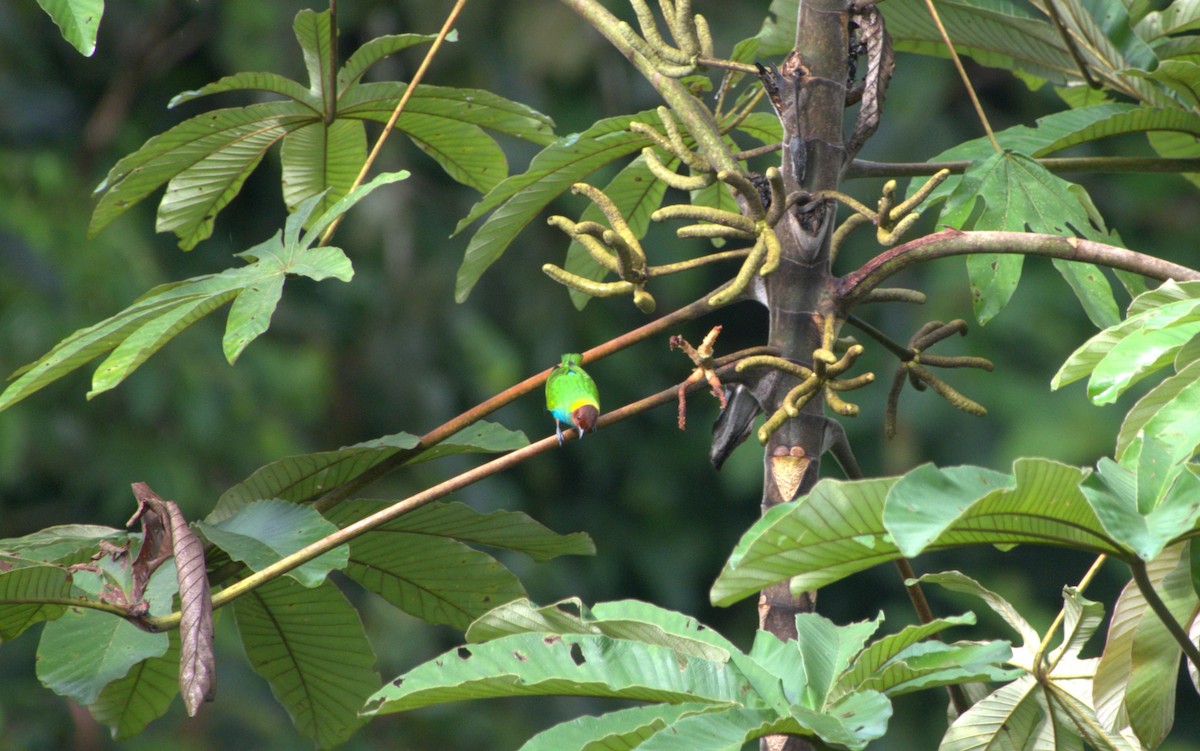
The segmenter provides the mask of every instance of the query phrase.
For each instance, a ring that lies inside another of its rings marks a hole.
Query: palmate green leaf
[[[722,711],[722,705],[696,703],[695,704],[654,704],[610,712],[599,717],[585,716],[559,724],[534,736],[517,751],[630,751],[640,747],[647,739],[676,724],[682,718],[697,714]]]
[[[107,352],[113,351],[95,372],[89,398],[117,386],[161,347],[198,320],[246,291],[275,283],[287,273],[304,249],[283,246],[280,234],[253,249],[258,260],[242,267],[154,288],[128,308],[106,320],[74,333],[25,370],[0,396],[0,410],[7,407]],[[263,330],[267,321],[235,318],[232,323],[243,325],[226,333],[240,345],[231,348],[235,355],[249,341],[251,332]],[[348,260],[338,251],[326,248],[324,253],[336,252],[339,267],[348,268]],[[341,271],[341,278],[348,281],[348,275]]]
[[[1030,231],[1071,236],[1075,235],[1105,241],[1109,236],[1092,225],[1094,209],[1085,194],[1080,195],[1071,184],[1054,175],[1028,156],[1007,151],[999,152],[971,166],[945,204],[939,222],[964,230],[991,230]],[[1019,282],[1023,258],[1020,254],[980,254],[967,257],[967,262],[976,316],[981,323],[987,323],[1007,304]],[[1093,266],[1079,273],[1061,268],[1084,305],[1085,310],[1098,326],[1110,325],[1118,320],[1117,311],[1107,279]]]
[[[318,116],[306,105],[288,101],[257,104],[239,108],[218,109],[192,118],[149,140],[137,151],[119,160],[95,192],[102,194],[89,224],[89,236],[94,236],[116,218],[164,184],[169,187],[160,206],[157,225],[159,231],[174,230],[180,238],[182,247],[191,248],[210,231],[215,215],[237,192],[247,176],[260,161],[267,148],[290,132],[314,121]]]
[[[38,0],[38,3],[57,25],[64,40],[76,48],[78,52],[86,57],[90,57],[95,49],[98,29],[104,9],[104,0]]]
[[[333,37],[334,33],[334,20],[330,11],[314,11],[310,9],[303,9],[296,14],[293,23],[293,30],[303,56],[311,90],[324,100],[335,93],[327,90],[330,74],[336,65]]]
[[[234,604],[235,617],[245,651],[253,669],[267,680],[276,699],[287,709],[298,731],[321,748],[329,748],[347,739],[365,720],[356,712],[366,698],[379,687],[380,679],[373,666],[375,658],[356,610],[329,580],[310,590],[289,578],[278,578],[238,598]]]
[[[1135,75],[1157,83],[1173,92],[1186,108],[1193,109],[1200,103],[1200,94],[1196,87],[1200,85],[1200,65],[1193,61],[1182,59],[1162,60],[1152,71],[1130,71]]]
[[[338,71],[337,89],[340,96],[351,86],[357,83],[369,68],[386,57],[413,46],[432,42],[437,38],[437,34],[407,34],[386,35],[374,38],[365,43],[355,50]],[[457,30],[451,30],[443,41],[452,43],[458,40]]]
[[[522,512],[502,510],[483,513],[459,502],[433,502],[415,509],[380,527],[377,531],[393,531],[416,535],[451,538],[471,543],[523,553],[539,563],[564,555],[595,555],[595,547],[589,536],[582,532],[563,534],[556,533]],[[328,513],[327,518],[339,526],[344,526],[388,506],[386,501],[357,500],[340,504]]]
[[[751,136],[763,144],[769,144],[778,143],[782,140],[783,134],[782,124],[777,116],[772,113],[762,112],[755,112],[748,115],[737,125],[736,130]]]
[[[259,468],[248,478],[225,492],[205,520],[210,523],[218,523],[232,516],[238,509],[255,500],[278,497],[295,502],[307,500],[360,474],[381,461],[400,451],[412,449],[419,443],[419,437],[406,433],[398,433],[333,451],[286,457]]]
[[[281,139],[285,142],[283,186],[289,209],[308,199],[326,192],[326,205],[343,196],[365,160],[363,119],[387,121],[406,84],[361,84],[361,76],[369,66],[386,56],[431,38],[423,35],[393,35],[369,42],[349,59],[337,78],[337,91],[327,91],[336,61],[332,59],[330,13],[302,10],[293,23],[310,78],[310,88],[271,72],[237,73],[173,98],[172,106],[214,93],[234,91],[266,91],[289,100],[216,110],[199,115],[146,142],[138,151],[120,160],[97,189],[101,196],[89,227],[91,236],[166,183],[167,188],[158,211],[157,230],[175,232],[186,250],[210,235],[216,215],[235,197],[268,148]],[[551,120],[538,112],[488,92],[421,86],[397,126],[437,159],[454,178],[485,191],[504,177],[508,170],[501,149],[480,127],[543,143],[550,139]]]
[[[577,597],[540,608],[526,599],[518,599],[496,608],[474,622],[465,634],[468,642],[479,643],[518,634],[570,634],[601,635],[667,647],[684,656],[696,656],[719,662],[727,661],[737,650],[735,646],[719,634],[702,626],[695,619],[636,600],[628,600],[599,603],[593,609],[587,608]]]
[[[365,129],[361,121],[337,120],[327,126],[322,123],[314,123],[293,131],[284,137],[281,149],[283,196],[289,212],[295,211],[299,204],[315,195],[324,195],[316,211],[323,212],[348,193],[366,160],[367,148]]]
[[[915,556],[943,533],[983,495],[999,489],[1011,490],[1013,480],[1011,476],[980,467],[966,466],[940,469],[931,464],[925,464],[914,469],[898,480],[889,492],[883,520],[902,553],[910,557]],[[1077,484],[1081,478],[1073,476],[1067,479]]]
[[[523,552],[541,561],[563,554],[594,554],[594,546],[584,534],[558,535],[522,513],[499,511],[484,515],[460,503],[436,503],[425,505],[352,540],[346,575],[401,609],[430,623],[443,623],[465,631],[472,621],[500,604],[524,596],[525,592],[519,580],[495,559],[464,544],[469,542]],[[387,501],[356,501],[341,503],[326,515],[341,528],[388,507]]]
[[[502,637],[485,643],[459,647],[417,667],[388,684],[370,698],[362,712],[367,715],[394,713],[446,702],[506,696],[535,695],[597,696],[672,703],[701,702],[733,706],[755,701],[756,693],[748,681],[728,663],[693,657],[683,660],[672,649],[598,635],[568,634],[549,636],[531,633]]]
[[[795,43],[795,32],[798,13],[799,0],[772,0],[762,26],[756,37],[759,42],[758,55],[765,57],[784,55],[791,51]]]
[[[231,311],[223,339],[223,351],[232,364],[248,344],[267,329],[286,275],[302,275],[318,281],[332,277],[347,282],[354,274],[349,260],[340,249],[329,246],[309,248],[316,238],[316,231],[299,238],[301,226],[308,220],[321,196],[315,196],[304,202],[289,218],[285,231],[238,255],[247,261],[247,266],[154,287],[123,311],[106,320],[75,332],[38,360],[23,367],[9,377],[13,382],[0,395],[0,411],[105,353],[112,352],[96,369],[88,398],[115,387],[169,341],[205,315],[243,294],[249,296]],[[378,186],[406,178],[408,173],[385,173],[339,200],[317,220],[313,228],[317,231]]]
[[[179,670],[180,652],[178,631],[173,630],[168,633],[170,644],[168,651],[160,657],[152,657],[135,664],[125,676],[106,685],[88,709],[97,722],[109,727],[114,740],[126,740],[138,734],[153,721],[164,715],[179,692]]]
[[[84,594],[74,585],[74,575],[66,566],[88,560],[99,551],[101,542],[120,548],[130,544],[131,537],[127,531],[93,525],[62,525],[45,529],[23,537],[0,540],[0,641],[12,640],[35,623],[60,617],[67,610],[61,605],[39,604],[38,600],[63,599]]]
[[[923,575],[919,578],[919,582],[935,584],[951,591],[972,595],[980,599],[1009,625],[1021,639],[1021,649],[1028,651],[1036,649],[1041,642],[1038,634],[1019,611],[1005,598],[984,586],[974,579],[957,571],[945,571]]]
[[[725,606],[756,593],[774,583],[798,576],[810,590],[836,581],[853,573],[896,558],[899,554],[882,524],[883,500],[897,478],[883,478],[843,483],[823,479],[805,498],[771,508],[745,533],[709,593],[713,604]]]
[[[1135,30],[1139,36],[1149,42],[1153,42],[1158,38],[1193,31],[1200,27],[1200,4],[1193,0],[1175,0],[1162,9],[1146,13],[1144,17],[1137,19]]]
[[[1158,288],[1140,295],[1131,303],[1125,320],[1096,334],[1072,353],[1050,382],[1053,390],[1091,374],[1088,386],[1089,397],[1099,405],[1113,401],[1130,386],[1156,370],[1171,364],[1173,359],[1200,330],[1200,282],[1182,282],[1167,281]]]
[[[491,136],[478,126],[468,123],[449,121],[444,118],[411,114],[403,124],[398,126],[420,149],[436,161],[449,176],[461,183],[484,193],[492,188],[508,175],[507,160],[503,151]]]
[[[500,257],[523,228],[555,198],[597,170],[650,144],[649,138],[627,130],[633,120],[653,124],[658,116],[654,111],[646,112],[600,120],[583,132],[560,138],[542,150],[533,160],[525,173],[506,178],[487,193],[457,225],[455,235],[488,212],[494,212],[476,232],[469,243],[456,281],[456,300],[463,301],[486,269]]]
[[[645,164],[644,158],[639,156],[621,170],[603,189],[605,193],[625,218],[631,232],[639,239],[643,238],[650,224],[650,215],[661,205],[667,186],[653,175]],[[599,281],[609,272],[590,256],[579,242],[573,240],[568,247],[564,264],[565,270],[587,279]],[[603,213],[593,204],[589,204],[580,217],[580,221],[604,221]],[[570,287],[569,295],[576,308],[582,310],[592,296]],[[677,157],[660,155],[660,159],[668,169],[673,169],[680,163]]]
[[[233,559],[247,564],[251,569],[258,571],[303,548],[336,532],[338,528],[310,507],[277,499],[252,502],[238,509],[236,514],[218,523],[196,522],[197,530]],[[342,545],[303,564],[287,573],[306,587],[315,587],[322,583],[329,571],[345,569],[348,559],[348,549]]]
[[[1088,383],[1088,394],[1095,404],[1106,404],[1114,401],[1131,386],[1152,373],[1170,365],[1181,348],[1200,334],[1200,317],[1159,328],[1125,329],[1126,333],[1094,368]],[[1200,304],[1195,310],[1200,311]]]
[[[248,478],[223,493],[205,521],[215,523],[229,517],[240,507],[254,500],[276,498],[297,502],[309,500],[360,475],[379,463],[400,452],[410,452],[418,446],[419,437],[406,433],[398,433],[333,451],[286,457],[258,469]],[[494,453],[510,451],[529,444],[523,432],[509,430],[498,424],[482,421],[473,424],[433,447],[413,454],[404,464],[417,463],[460,453]]]
[[[38,651],[37,674],[39,681],[48,688],[83,705],[95,702],[104,687],[113,681],[124,677],[134,665],[145,659],[162,656],[168,649],[167,634],[150,634],[123,620],[95,610],[70,611],[47,624],[43,632]]]
[[[505,604],[472,625],[468,638],[489,640],[458,648],[396,679],[372,698],[365,711],[369,714],[400,711],[450,701],[501,696],[536,695],[604,696],[657,702],[683,707],[675,713],[666,706],[641,708],[566,723],[531,741],[525,748],[650,749],[739,749],[747,741],[772,733],[818,736],[823,742],[858,749],[884,733],[891,710],[890,701],[876,690],[856,691],[830,698],[827,690],[837,672],[848,668],[877,622],[838,627],[818,615],[798,618],[802,640],[785,642],[760,630],[750,655],[741,653],[727,640],[685,616],[640,601],[598,603],[593,611],[575,599],[540,608],[524,599]],[[691,717],[710,716],[712,721],[694,725]],[[785,696],[780,676],[792,687]]]
[[[319,115],[322,111],[321,99],[301,84],[276,73],[268,72],[241,72],[223,77],[198,89],[181,92],[168,101],[168,109],[210,95],[234,91],[259,91],[276,94],[309,107],[313,113]]]
[[[1012,657],[1012,649],[1007,641],[943,643],[939,641],[928,641],[912,645],[861,685],[858,690],[877,690],[890,697],[935,687],[972,682],[991,682],[1012,680],[1021,675],[1023,671],[999,667]]]
[[[482,89],[467,89],[421,84],[412,94],[396,127],[406,129],[405,118],[409,115],[441,120],[446,123],[466,123],[541,145],[547,145],[554,141],[552,119],[532,108]],[[389,119],[400,98],[406,93],[408,85],[402,82],[359,83],[349,89],[339,98],[339,116],[383,122]]]
[[[911,646],[950,627],[958,625],[973,625],[976,621],[974,614],[966,613],[962,615],[935,619],[926,624],[907,626],[899,632],[880,638],[859,653],[850,667],[839,674],[836,682],[830,690],[830,696],[836,698],[864,687],[864,683],[868,678],[880,672],[883,667]],[[876,677],[870,688],[888,693],[889,685],[880,685]]]
[[[1042,673],[1035,679],[1033,667],[1041,649],[1039,637],[1006,600],[957,572],[929,575],[921,579],[982,597],[1022,635],[1023,645],[1014,650],[1010,663],[1020,667],[1023,675],[977,703],[953,723],[939,748],[960,751],[967,749],[1054,749],[1083,749],[1083,740],[1095,748],[1116,751],[1141,751],[1137,742],[1104,728],[1097,717],[1092,696],[1092,680],[1098,665],[1097,658],[1081,659],[1078,654],[1103,619],[1103,606],[1080,596],[1074,587],[1064,588],[1063,640],[1060,646],[1045,656]]]
[[[1046,720],[1044,701],[1040,700],[1037,684],[1032,676],[1026,675],[999,689],[978,702],[957,718],[948,730],[939,746],[939,751],[1015,751],[1019,749],[1035,748],[1034,742]],[[1066,750],[1080,747],[1080,743],[1073,746],[1055,746]]]
[[[841,674],[850,669],[852,661],[861,653],[867,641],[879,628],[883,617],[881,612],[874,620],[855,622],[842,627],[815,613],[801,613],[796,616],[797,635],[795,648],[802,660],[806,692],[815,700],[805,703],[820,709],[829,708],[827,701],[833,687]]]
[[[1174,717],[1175,684],[1182,650],[1149,607],[1135,583],[1130,580],[1121,593],[1114,607],[1105,647],[1095,674],[1094,689],[1097,716],[1106,728],[1114,730],[1130,727],[1147,746],[1154,747],[1170,730]],[[1189,542],[1172,546],[1146,565],[1149,579],[1175,618],[1186,624],[1194,617],[1200,604],[1190,582]]]
[[[885,500],[899,477],[850,482],[823,480],[805,497],[773,508],[745,533],[710,592],[712,603],[726,606],[777,582],[790,579],[794,592],[815,589],[872,566],[898,558],[902,554],[885,523]],[[1057,545],[1119,556],[1129,555],[1104,529],[1078,487],[1087,472],[1044,459],[1020,459],[1013,463],[1014,485],[1002,490],[964,486],[962,492],[973,497],[973,503],[958,503],[945,513],[953,520],[948,524],[936,509],[922,504],[912,507],[887,501],[887,516],[900,526],[908,550],[935,550],[979,544],[1002,545],[1031,544]],[[920,548],[923,525],[945,528],[929,544]],[[948,500],[944,483],[939,479],[940,499]]]
[[[1193,456],[1200,445],[1200,420],[1196,420],[1196,415],[1200,413],[1200,361],[1193,361],[1174,375],[1164,380],[1139,400],[1126,416],[1118,435],[1115,456],[1119,461],[1141,433],[1169,445],[1175,449],[1174,458],[1181,459]]]
[[[1077,145],[1120,135],[1166,131],[1200,135],[1200,114],[1173,107],[1156,107],[1123,103],[1106,103],[1060,111],[1038,118],[1033,128],[1021,124],[998,132],[995,136],[1003,148],[1041,158]],[[995,149],[985,136],[961,143],[930,158],[930,162],[961,160],[973,161],[985,159],[995,154]],[[929,201],[934,202],[954,192],[962,178],[958,176],[951,176],[930,195]],[[920,186],[915,180],[909,187],[909,196]]]
[[[502,150],[484,129],[520,138],[542,145],[552,140],[552,121],[537,111],[486,91],[422,85],[414,91],[395,127],[408,136],[457,180],[486,193],[507,176],[507,162]],[[399,101],[407,89],[407,85],[399,82],[358,84],[346,90],[339,100],[339,117],[387,123]]]
[[[1178,466],[1168,474],[1158,474],[1158,465],[1167,463],[1162,452],[1157,452],[1146,461],[1139,462],[1136,473],[1107,459],[1101,459],[1099,478],[1105,485],[1104,489],[1085,487],[1085,492],[1097,515],[1112,537],[1131,549],[1144,560],[1154,559],[1171,543],[1181,535],[1193,529],[1200,520],[1200,481],[1194,472]]]

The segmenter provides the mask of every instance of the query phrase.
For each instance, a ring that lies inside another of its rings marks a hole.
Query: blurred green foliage
[[[283,455],[328,449],[403,430],[419,434],[570,352],[586,349],[645,321],[627,302],[594,302],[581,314],[539,267],[562,260],[567,244],[558,232],[535,221],[462,306],[453,304],[454,277],[467,237],[446,238],[477,197],[448,178],[418,150],[394,138],[378,169],[411,169],[412,179],[372,196],[353,212],[337,236],[358,270],[350,286],[292,282],[269,331],[231,368],[220,354],[220,320],[203,321],[113,392],[85,402],[88,368],[0,415],[0,538],[68,522],[121,525],[134,509],[129,483],[144,480],[194,519],[257,467]],[[153,205],[140,205],[92,241],[84,238],[95,187],[115,160],[199,109],[166,110],[170,96],[239,70],[268,70],[301,77],[290,20],[307,2],[238,3],[132,0],[108,4],[94,57],[81,58],[32,1],[0,4],[0,365],[5,374],[39,356],[65,335],[115,312],[154,284],[224,269],[231,256],[273,234],[284,218],[274,154],[219,219],[213,237],[186,255],[153,229]],[[707,461],[708,427],[717,402],[698,394],[682,433],[670,408],[635,418],[458,495],[477,509],[519,508],[558,531],[586,530],[597,541],[598,557],[535,564],[507,558],[538,602],[576,595],[590,601],[634,596],[689,613],[743,643],[756,625],[753,605],[717,611],[707,604],[707,589],[741,532],[757,517],[762,474],[759,448],[748,441],[717,475]],[[1013,302],[996,320],[943,350],[990,357],[997,373],[955,372],[951,383],[989,408],[986,420],[963,415],[931,394],[904,393],[897,439],[885,444],[881,428],[887,378],[858,396],[863,413],[845,426],[868,474],[901,472],[923,461],[1007,468],[1018,455],[1041,455],[1084,466],[1109,453],[1121,416],[1137,394],[1106,410],[1091,407],[1079,385],[1051,395],[1047,384],[1060,363],[1093,329],[1050,263],[1031,261]],[[627,64],[561,4],[473,2],[459,24],[459,42],[443,49],[427,81],[489,89],[552,115],[563,134],[658,102]],[[218,700],[189,722],[179,706],[121,749],[185,749],[305,747],[283,711],[238,654],[229,617],[218,617]],[[587,706],[575,700],[533,699],[474,703],[376,719],[349,742],[349,749],[508,748]],[[917,162],[979,132],[946,62],[901,55],[883,126],[862,157]],[[11,749],[116,748],[86,714],[36,684],[33,667],[36,633],[0,648],[0,736]],[[1180,177],[1096,176],[1081,180],[1129,246],[1190,265],[1196,194]],[[1012,599],[1042,629],[1057,606],[1060,585],[1079,578],[1089,561],[1057,552],[1021,550],[943,553],[916,561],[920,571],[961,567]],[[686,377],[691,365],[664,340],[644,343],[589,368],[611,409]],[[417,622],[350,588],[363,613],[385,676],[396,674],[458,642],[461,634]],[[969,317],[970,303],[962,260],[923,267],[899,282],[928,292],[928,305],[871,309],[878,326],[902,341],[926,320]],[[910,617],[894,571],[884,566],[821,592],[821,611],[839,623],[888,611],[893,629]],[[361,1],[339,5],[347,50],[380,33],[434,32],[443,21],[444,4]],[[971,68],[995,127],[1028,122],[1056,107],[1048,91],[1032,92],[1003,71]],[[928,711],[929,696],[901,698],[889,737],[872,748],[930,748],[944,728]],[[743,305],[679,331],[695,343],[715,323],[724,323],[721,352],[761,343],[766,315]],[[701,7],[726,46],[757,31],[767,4],[707,2]],[[397,498],[471,464],[458,457],[390,478],[368,492],[371,497]],[[720,270],[670,278],[655,293],[662,311],[687,302],[714,286]],[[509,427],[544,437],[553,425],[537,394],[492,416]],[[381,63],[372,77],[410,77],[423,49]],[[644,244],[662,258],[678,258],[672,234],[655,230]],[[1088,595],[1110,601],[1122,581],[1108,569]],[[859,362],[884,377],[895,364],[876,347]],[[1090,148],[1090,153],[1148,153],[1144,145],[1125,140]],[[842,253],[846,269],[876,251],[870,244],[851,244]],[[846,188],[873,203],[880,184],[863,180]],[[530,146],[506,141],[514,169],[529,159]],[[976,604],[939,594],[940,612],[959,612]],[[562,201],[557,210],[576,214],[585,204],[578,198]],[[1184,710],[1175,738],[1188,738]]]

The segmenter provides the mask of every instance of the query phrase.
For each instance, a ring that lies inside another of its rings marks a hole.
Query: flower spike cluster
[[[813,351],[813,364],[810,368],[779,357],[767,356],[748,357],[740,361],[735,369],[739,372],[755,367],[770,367],[792,375],[801,380],[800,384],[791,389],[784,397],[780,408],[765,421],[758,431],[758,440],[765,445],[773,433],[780,428],[787,419],[797,417],[804,406],[818,394],[823,394],[826,404],[836,413],[845,416],[855,416],[858,412],[858,406],[844,401],[839,393],[864,387],[874,381],[874,374],[869,372],[847,379],[837,378],[851,367],[857,358],[865,351],[863,345],[853,344],[839,359],[829,348],[823,347]]]
[[[748,256],[749,250],[725,251],[662,266],[649,266],[642,246],[618,208],[604,192],[583,182],[572,186],[573,193],[585,195],[599,208],[609,222],[609,227],[590,221],[576,222],[564,216],[553,216],[548,219],[549,224],[560,229],[578,242],[599,265],[618,276],[621,281],[609,282],[597,282],[572,273],[554,264],[543,264],[542,270],[555,281],[594,297],[612,297],[631,294],[636,306],[645,313],[652,313],[657,305],[653,296],[645,290],[646,283],[652,278],[690,269],[709,263]]]
[[[831,252],[835,254],[850,233],[859,226],[873,224],[877,227],[876,238],[879,244],[887,248],[896,244],[921,216],[914,210],[950,175],[950,171],[945,169],[936,173],[909,198],[901,202],[896,203],[896,181],[891,179],[884,186],[875,212],[849,196],[833,191],[821,191],[813,197],[836,199],[854,211],[836,231],[832,240]]]
[[[674,45],[665,40],[659,31],[653,14],[644,0],[630,0],[643,35],[639,36],[627,23],[622,22],[619,27],[622,34],[635,50],[650,61],[659,72],[672,78],[681,78],[695,73],[703,58],[712,58],[714,54],[714,41],[707,22],[702,15],[691,13],[691,0],[659,0],[659,5]]]
[[[917,331],[908,342],[907,352],[901,355],[901,363],[895,374],[888,396],[885,413],[885,434],[889,439],[895,437],[898,401],[906,379],[917,391],[923,391],[928,387],[958,409],[971,415],[984,416],[988,413],[986,408],[962,394],[928,370],[925,366],[952,368],[966,367],[992,371],[994,365],[985,358],[969,356],[942,356],[930,354],[925,351],[931,346],[955,334],[966,335],[968,328],[967,323],[960,318],[946,323],[935,321],[928,322]]]

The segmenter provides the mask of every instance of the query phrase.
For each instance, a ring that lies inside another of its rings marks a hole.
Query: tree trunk
[[[777,93],[773,98],[784,129],[781,171],[788,194],[798,190],[812,192],[837,189],[845,155],[843,121],[847,95],[849,40],[849,15],[845,0],[805,0],[800,5],[795,48],[775,78]],[[830,242],[836,217],[836,204],[827,201],[812,203],[798,202],[775,228],[782,247],[782,265],[764,281],[770,321],[769,344],[779,348],[782,357],[812,367],[813,352],[823,346],[826,333],[834,334],[839,326],[830,263]],[[805,405],[799,417],[786,422],[770,438],[765,448],[762,512],[808,491],[817,482],[826,429],[823,400],[819,394]],[[814,610],[816,592],[793,597],[786,582],[764,589],[759,602],[760,626],[783,640],[796,638],[795,618],[797,614]],[[785,394],[797,383],[792,376],[776,378],[763,408],[769,415],[780,407]],[[766,751],[792,751],[810,747],[802,738],[765,737],[760,747]]]

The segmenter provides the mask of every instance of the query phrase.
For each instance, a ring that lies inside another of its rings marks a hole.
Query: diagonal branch
[[[219,608],[254,589],[355,538],[406,513],[514,466],[536,455],[559,448],[556,435],[550,436],[487,462],[393,504],[293,553],[221,590],[212,597],[213,608]],[[676,400],[680,388],[675,385],[601,416],[597,422],[596,429],[601,429],[641,413]],[[717,377],[723,377],[732,373],[737,361],[746,355],[764,353],[768,348],[755,348],[718,359]],[[158,631],[179,627],[181,614],[177,612],[163,617],[146,617],[141,620]],[[564,430],[565,440],[578,439],[578,429]],[[697,382],[688,387],[689,392],[707,387],[705,382]]]
[[[947,229],[895,247],[880,254],[855,271],[837,280],[836,284],[842,310],[849,311],[873,289],[895,274],[920,263],[944,257],[988,253],[1040,256],[1085,262],[1136,273],[1161,280],[1200,280],[1200,271],[1134,251],[1085,239],[1045,234],[1014,232],[965,232]]]

